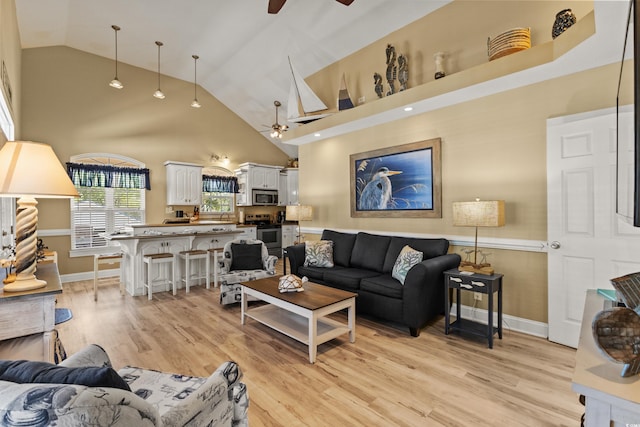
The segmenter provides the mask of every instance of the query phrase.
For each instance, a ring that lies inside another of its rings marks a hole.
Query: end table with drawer
[[[488,347],[493,349],[493,336],[497,331],[499,339],[502,339],[502,282],[503,274],[495,273],[491,275],[474,274],[467,274],[456,269],[452,269],[444,272],[445,280],[445,334],[448,335],[450,331],[459,331],[481,336],[488,339]],[[460,299],[461,290],[471,291],[488,295],[488,320],[487,325],[471,320],[462,319]],[[450,321],[450,291],[456,289],[456,319],[452,324]],[[493,327],[493,322],[494,294],[497,293],[497,327]]]

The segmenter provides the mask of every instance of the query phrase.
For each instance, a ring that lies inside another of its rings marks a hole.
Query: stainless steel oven
[[[281,256],[282,241],[281,226],[268,224],[269,225],[258,225],[257,230],[257,239],[263,241],[267,248],[270,255]]]

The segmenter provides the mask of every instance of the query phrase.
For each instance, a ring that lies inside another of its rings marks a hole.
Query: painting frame
[[[442,218],[441,138],[435,138],[426,140],[354,154],[350,154],[350,203],[351,217],[356,218]],[[392,165],[405,165],[408,170],[402,171],[387,168]],[[395,183],[404,172],[401,188],[392,188]],[[381,192],[386,192],[386,196],[381,196]]]

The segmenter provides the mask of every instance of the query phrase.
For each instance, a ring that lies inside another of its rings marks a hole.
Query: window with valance
[[[145,223],[145,190],[150,190],[149,169],[145,168],[143,163],[131,158],[113,154],[98,153],[73,156],[67,164],[67,172],[79,193],[79,197],[71,200],[71,244],[72,254],[81,255],[97,253],[107,249],[108,242],[105,236],[121,230],[126,227]]]
[[[213,167],[204,167],[202,179],[203,183],[202,194],[202,203],[200,209],[201,214],[230,214],[234,212],[235,208],[235,193],[239,193],[239,187],[237,178],[232,172],[224,168],[213,166]]]
[[[203,181],[203,192],[237,193],[239,192],[238,179],[234,176],[225,176],[203,175],[202,179]]]
[[[90,187],[122,188],[143,189],[150,190],[149,168],[140,168],[122,167],[110,165],[77,163],[67,162],[67,168],[68,174],[75,186]]]

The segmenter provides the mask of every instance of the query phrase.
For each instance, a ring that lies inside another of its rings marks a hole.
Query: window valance
[[[240,192],[239,191],[238,181],[236,177],[224,176],[203,175],[203,191],[206,192],[236,193]]]
[[[93,164],[82,164],[67,162],[66,164],[68,174],[75,186],[90,187],[129,188],[145,189],[150,191],[149,168],[144,168],[118,167],[117,166]]]

